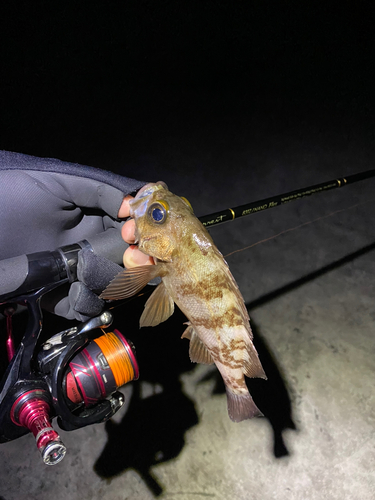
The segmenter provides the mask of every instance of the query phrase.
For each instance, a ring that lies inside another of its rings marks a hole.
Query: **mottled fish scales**
[[[154,326],[167,319],[173,312],[175,302],[189,320],[187,328],[182,336],[190,341],[189,355],[192,362],[215,363],[223,378],[226,388],[229,416],[235,422],[261,415],[247,388],[244,376],[266,378],[255,348],[247,310],[238,286],[228,266],[208,232],[196,217],[187,201],[173,194],[162,184],[151,184],[142,189],[130,204],[130,212],[135,221],[139,250],[155,258],[156,265],[139,271],[125,270],[119,274],[102,294],[103,298],[122,298],[145,286],[147,280],[157,276],[162,277],[162,282],[147,301],[140,322],[141,326]]]

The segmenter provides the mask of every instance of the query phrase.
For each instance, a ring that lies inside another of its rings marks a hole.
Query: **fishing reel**
[[[60,428],[69,431],[96,423],[104,422],[113,416],[124,404],[124,395],[117,390],[127,383],[138,378],[139,372],[134,346],[118,330],[106,331],[112,322],[112,314],[108,311],[79,325],[54,335],[41,345],[37,345],[42,323],[42,316],[40,306],[40,297],[52,286],[47,286],[17,299],[18,303],[24,303],[29,308],[29,324],[17,351],[12,350],[11,342],[12,338],[8,323],[7,352],[12,358],[0,384],[0,444],[16,439],[29,432],[33,433],[39,451],[45,464],[54,465],[60,462],[66,454],[66,449],[59,436],[52,426],[52,420],[56,417]],[[15,306],[4,303],[3,312],[9,318]]]

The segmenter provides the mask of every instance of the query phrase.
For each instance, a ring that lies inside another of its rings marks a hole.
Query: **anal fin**
[[[200,363],[205,364],[213,364],[214,362],[210,353],[207,348],[201,340],[191,324],[187,323],[188,325],[181,338],[186,338],[190,339],[189,357],[192,362]]]
[[[243,372],[247,377],[252,378],[259,378],[268,379],[264,371],[258,356],[258,354],[252,342],[251,341],[251,346],[247,349],[244,362],[243,368]]]

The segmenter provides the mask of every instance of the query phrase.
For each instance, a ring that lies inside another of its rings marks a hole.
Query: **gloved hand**
[[[0,295],[8,290],[1,290],[2,280],[1,272],[7,272],[1,265],[5,259],[41,251],[54,250],[58,247],[87,240],[91,246],[92,250],[85,248],[78,253],[78,281],[67,287],[63,286],[45,296],[44,306],[59,315],[72,319],[84,320],[101,312],[104,303],[97,295],[119,271],[127,245],[121,237],[122,218],[128,216],[127,196],[135,193],[146,183],[123,177],[98,169],[62,162],[58,160],[38,158],[0,150]],[[129,248],[128,256],[134,255],[134,262],[139,258],[139,250]],[[142,255],[141,259],[148,258]]]

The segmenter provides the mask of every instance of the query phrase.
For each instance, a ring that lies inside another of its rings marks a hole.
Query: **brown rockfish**
[[[153,278],[159,276],[162,280],[145,304],[145,308],[140,320],[140,326],[154,326],[164,321],[172,315],[175,302],[190,321],[182,337],[190,340],[189,354],[191,361],[208,364],[215,363],[223,378],[226,389],[229,415],[232,420],[238,422],[261,414],[250,395],[243,376],[266,378],[253,343],[248,314],[240,291],[222,255],[217,248],[207,230],[195,216],[188,200],[172,194],[162,183],[144,186],[130,203],[130,215],[134,218],[136,226],[136,241],[140,250],[154,258],[155,266],[146,265],[125,270],[118,274],[101,295],[104,299],[119,299],[129,297],[137,293]]]

